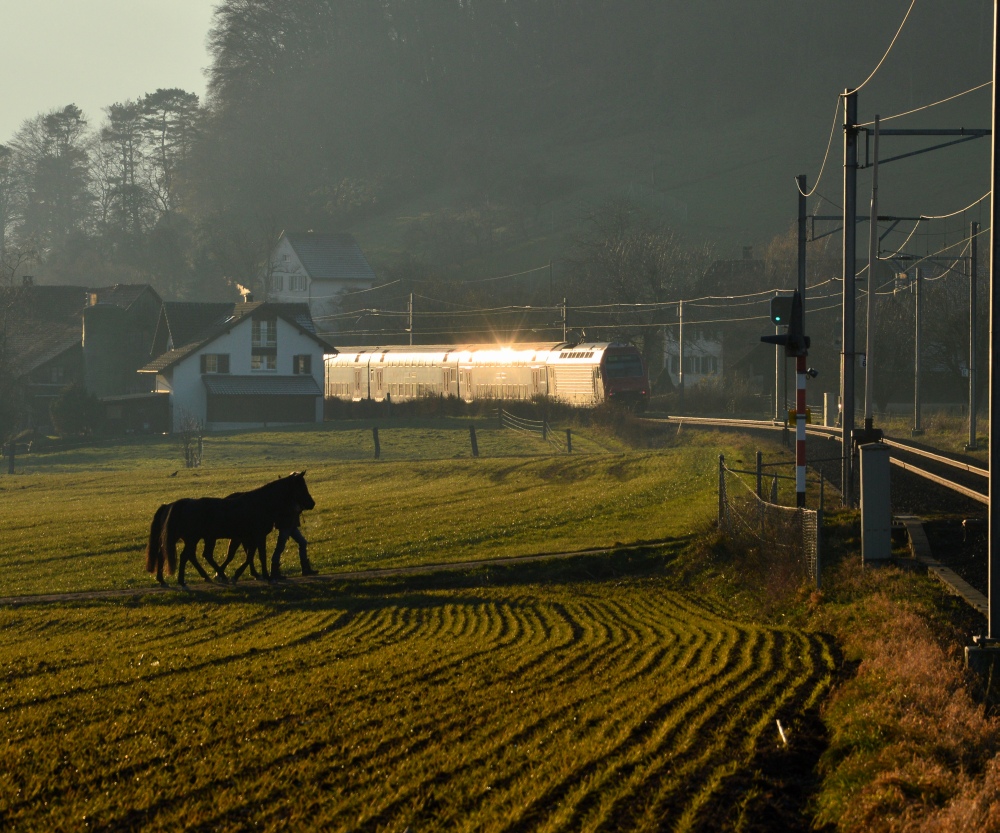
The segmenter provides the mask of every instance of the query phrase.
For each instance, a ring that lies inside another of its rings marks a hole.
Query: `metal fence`
[[[742,477],[758,473],[731,469],[726,466],[724,456],[719,456],[719,529],[731,540],[755,552],[763,563],[780,564],[787,568],[799,567],[820,588],[820,542],[821,511],[777,505],[777,475],[771,478],[771,500],[764,500]]]

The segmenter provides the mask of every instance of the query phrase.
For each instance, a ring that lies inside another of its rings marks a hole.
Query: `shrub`
[[[50,405],[50,416],[56,433],[60,436],[85,436],[97,433],[101,422],[101,407],[96,397],[88,393],[82,384],[76,382],[65,389]]]

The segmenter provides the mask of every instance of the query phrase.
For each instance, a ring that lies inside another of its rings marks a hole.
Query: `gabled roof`
[[[377,278],[354,237],[347,233],[337,233],[329,234],[309,232],[293,232],[282,235],[290,244],[310,278],[316,280],[356,281],[374,283]]]
[[[232,302],[164,302],[161,315],[162,322],[166,328],[174,349],[178,349],[195,341],[210,328],[232,312],[233,306]]]
[[[144,293],[152,294],[157,303],[161,302],[159,296],[152,287],[146,284],[117,284],[111,287],[93,288],[87,290],[88,294],[96,294],[98,303],[111,303],[128,310]]]
[[[127,310],[144,291],[153,291],[148,285],[119,285],[96,289],[79,286],[33,285],[0,289],[0,326],[5,321],[13,371],[16,377],[23,376],[82,343],[82,313],[92,294],[96,294],[99,303],[110,303]]]
[[[189,303],[172,305],[175,319],[186,340],[183,344],[162,354],[142,368],[139,372],[161,372],[175,365],[251,317],[253,313],[263,310],[287,321],[318,343],[325,352],[335,352],[333,347],[317,335],[306,304],[263,302],[239,302],[200,304]],[[188,321],[192,324],[196,319],[205,322],[199,331],[192,335],[179,322],[185,311],[189,317]],[[193,309],[201,306],[205,309]]]

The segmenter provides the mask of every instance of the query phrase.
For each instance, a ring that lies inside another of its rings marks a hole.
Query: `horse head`
[[[301,510],[312,510],[315,506],[315,502],[311,496],[305,481],[305,469],[301,472],[292,472],[285,480],[289,482],[289,496],[298,506]]]

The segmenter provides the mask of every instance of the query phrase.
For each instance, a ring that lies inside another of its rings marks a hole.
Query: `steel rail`
[[[989,471],[986,469],[951,459],[929,451],[911,446],[903,442],[886,438],[882,439],[886,445],[947,465],[951,467],[971,473],[985,478],[989,476]]]
[[[643,417],[643,422],[699,425],[705,427],[717,427],[750,428],[758,430],[786,430],[785,424],[766,420],[734,419],[698,417],[668,417],[662,418]],[[914,475],[928,480],[984,504],[989,506],[989,496],[981,493],[916,466],[891,458],[892,464]],[[920,448],[916,448],[898,440],[882,439],[886,445],[907,453],[911,453],[960,470],[984,477],[988,477],[989,473],[986,469],[951,459]],[[819,436],[839,438],[839,429],[823,426],[807,426],[807,433]]]
[[[940,476],[931,473],[925,470],[890,457],[891,464],[913,474],[938,484],[985,505],[989,505],[989,497],[973,489],[968,488]]]

